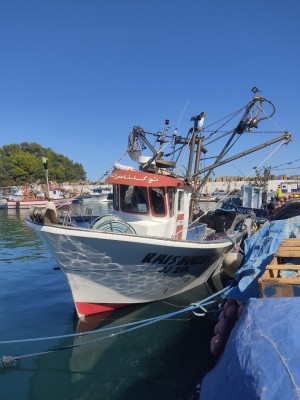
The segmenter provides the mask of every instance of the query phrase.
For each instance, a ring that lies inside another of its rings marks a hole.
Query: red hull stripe
[[[75,303],[78,313],[81,315],[87,316],[88,315],[100,313],[110,311],[112,311],[118,308],[125,306],[127,304],[103,304],[93,303],[77,302]]]

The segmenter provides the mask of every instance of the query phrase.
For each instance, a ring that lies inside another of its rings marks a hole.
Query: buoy
[[[222,267],[225,274],[230,277],[233,278],[234,274],[235,274],[242,263],[244,259],[244,257],[240,252],[236,252],[232,251],[232,252],[227,253],[224,258]]]
[[[223,337],[219,334],[217,334],[211,339],[210,346],[211,353],[216,356],[217,355],[222,351],[224,345],[224,341]]]
[[[238,315],[238,307],[237,303],[233,304],[232,304],[227,308],[226,313],[226,317],[231,320],[236,320]]]
[[[279,199],[282,195],[282,190],[283,189],[279,188],[277,190],[277,197],[279,197]]]

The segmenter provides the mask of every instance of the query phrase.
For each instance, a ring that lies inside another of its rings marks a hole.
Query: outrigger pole
[[[197,171],[198,172],[192,176],[194,177],[202,173],[213,170],[215,168],[232,161],[247,155],[251,153],[259,150],[283,140],[286,142],[285,144],[289,143],[291,140],[291,135],[289,131],[287,130],[283,135],[279,137],[264,143],[260,145],[253,148],[247,150],[229,158],[225,159],[225,160],[214,163],[212,166],[208,167],[202,169]],[[205,183],[204,179],[199,185],[195,191],[199,191]]]

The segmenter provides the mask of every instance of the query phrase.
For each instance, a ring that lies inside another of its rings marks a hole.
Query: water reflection
[[[210,322],[195,318],[190,314],[185,314],[102,341],[51,355],[39,357],[36,361],[36,373],[31,377],[30,385],[32,398],[51,399],[55,398],[74,399],[129,399],[133,400],[142,399],[186,399],[200,378],[213,362],[208,352],[208,343],[210,339]],[[97,329],[125,324],[174,311],[185,304],[179,301],[177,295],[177,303],[158,302],[139,307],[135,306],[109,313],[103,321],[101,317],[90,317],[85,328],[81,322],[76,327],[77,331],[88,329],[94,324]],[[78,345],[83,342],[99,338],[99,333],[83,337],[78,337],[72,340],[61,340],[55,345],[59,347],[72,343]],[[45,391],[51,381],[56,382],[49,390]],[[206,296],[207,292],[203,286],[201,296]]]
[[[199,379],[213,363],[208,346],[211,335],[212,322],[195,317],[191,313],[185,314],[100,342],[22,360],[16,369],[0,369],[1,399],[77,399],[134,400],[139,399],[173,400],[185,399],[190,395]],[[40,337],[73,333],[124,324],[176,311],[211,294],[211,289],[206,285],[189,294],[180,295],[161,302],[138,306],[131,306],[100,316],[92,317],[81,323],[77,318],[69,288],[61,271],[54,270],[56,262],[38,236],[24,225],[24,218],[29,210],[5,210],[0,212],[0,317],[2,322],[0,332],[0,340]],[[35,353],[72,344],[77,345],[84,341],[99,338],[99,333],[90,336],[35,343],[0,345],[0,355]],[[83,213],[87,205],[94,204],[94,213],[109,212],[112,205],[88,201],[72,206],[75,212]]]

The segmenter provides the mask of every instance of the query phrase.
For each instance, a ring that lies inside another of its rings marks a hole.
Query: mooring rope
[[[141,328],[185,312],[192,311],[198,308],[202,308],[208,305],[215,304],[215,300],[211,301],[212,299],[225,293],[230,287],[226,287],[210,296],[181,310],[155,317],[139,321],[112,327],[86,332],[71,334],[47,337],[28,339],[24,339],[5,341],[0,341],[0,344],[5,344],[20,343],[40,341],[45,340],[60,339],[77,336],[77,337],[81,337],[85,335],[106,332],[110,330],[119,330],[119,332],[115,332],[108,335],[97,338],[80,343],[74,344],[52,349],[46,351],[19,355],[5,355],[0,358],[0,367],[16,365],[21,359],[43,355],[49,354],[55,352],[75,348],[109,339]]]

